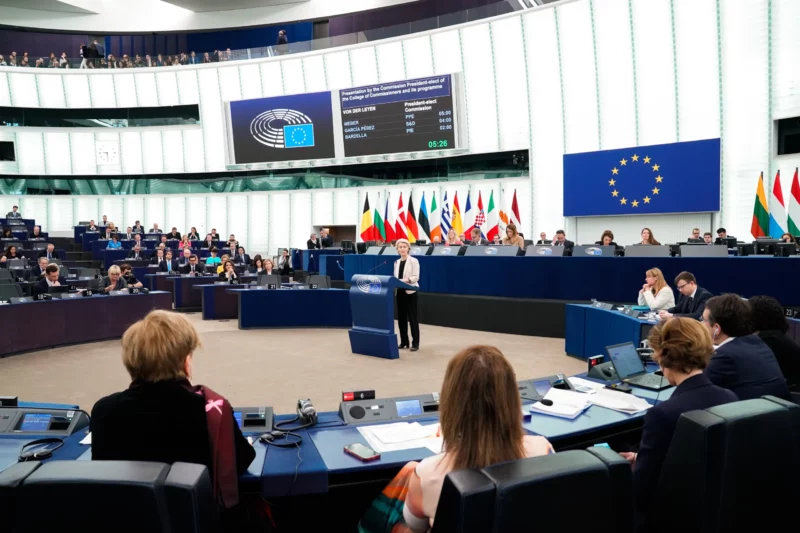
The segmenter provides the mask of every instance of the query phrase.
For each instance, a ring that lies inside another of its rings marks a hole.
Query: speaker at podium
[[[400,289],[420,291],[419,287],[409,285],[392,276],[385,276],[366,274],[356,274],[351,278],[350,298],[353,321],[353,326],[349,333],[352,353],[391,359],[399,359],[398,340],[395,328],[394,308],[395,290]]]

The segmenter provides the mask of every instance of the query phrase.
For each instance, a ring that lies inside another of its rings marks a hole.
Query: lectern
[[[349,333],[352,353],[391,359],[399,358],[398,341],[395,331],[394,307],[395,289],[403,289],[419,291],[418,287],[409,285],[392,276],[382,276],[366,274],[357,274],[351,278],[350,298],[353,326]]]

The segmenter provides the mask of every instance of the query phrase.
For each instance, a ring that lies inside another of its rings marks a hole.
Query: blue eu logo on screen
[[[284,126],[284,142],[285,148],[310,147],[314,147],[314,133],[313,124],[303,124],[301,125],[290,125]]]

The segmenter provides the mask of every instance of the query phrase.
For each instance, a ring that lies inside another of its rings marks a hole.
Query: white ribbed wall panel
[[[492,55],[494,62],[494,76],[497,95],[496,99],[497,105],[500,142],[500,150],[528,149],[529,145],[529,119],[528,96],[526,69],[519,66],[525,64],[525,54],[522,30],[522,20],[519,16],[499,20],[491,24]]]
[[[65,93],[63,82],[63,76],[57,75],[37,75],[37,82],[41,107],[52,108],[61,108],[66,107]]]
[[[487,152],[499,150],[498,120],[495,87],[495,81],[489,25],[482,24],[468,27],[461,30],[461,44],[464,55],[469,59],[464,65],[466,92],[466,111],[468,131],[468,139],[470,150],[474,152]]]
[[[70,133],[63,131],[43,133],[44,139],[46,166],[48,174],[65,175],[71,174]]]
[[[302,60],[298,58],[294,59],[289,59],[285,60],[280,63],[282,69],[284,90],[285,94],[296,94],[306,92]]]
[[[82,74],[78,75],[63,76],[64,87],[66,98],[66,105],[70,108],[87,108],[94,107],[92,101],[88,78],[88,75]]]
[[[564,128],[566,136],[566,153],[576,153],[594,151],[599,148],[597,89],[593,51],[592,22],[589,2],[573,2],[558,7],[556,11],[558,16],[558,37],[560,45],[564,122]]]
[[[257,64],[239,65],[239,75],[241,82],[241,97],[244,99],[253,99],[262,97],[261,75],[259,67]]]
[[[353,86],[362,86],[377,83],[378,81],[377,60],[375,56],[375,49],[371,46],[363,46],[350,51],[350,62],[353,80]]]
[[[33,74],[23,74],[15,72],[8,74],[8,80],[11,98],[11,105],[15,107],[40,107],[38,97],[38,93],[36,81],[36,76]]]
[[[269,253],[277,254],[277,248],[287,248],[291,247],[291,199],[289,193],[273,193],[269,195],[269,240]],[[301,248],[305,248],[305,243],[308,238],[307,235],[302,241]],[[295,268],[299,268],[296,264]]]
[[[325,190],[323,191],[311,191],[311,197],[312,212],[311,221],[311,225],[316,226],[334,225],[334,190]]]
[[[165,230],[165,196],[153,196],[149,195],[144,197],[144,216],[141,220],[142,224],[145,228],[145,232],[153,228],[155,223],[159,224],[159,229]]]
[[[248,254],[255,255],[250,252],[249,233],[248,210],[248,202],[246,194],[232,194],[227,196],[227,213],[226,232],[234,234],[240,246],[244,247]]]
[[[386,44],[376,46],[376,50],[379,72],[379,82],[391,82],[406,79],[406,71],[403,52],[402,42],[398,41],[394,41]]]
[[[115,89],[115,85],[117,81],[116,76],[109,74],[104,75],[93,75],[88,77],[92,103],[94,108],[113,108],[117,106],[117,101]]]
[[[93,175],[97,173],[96,154],[96,143],[95,134],[91,132],[76,131],[78,132],[69,132],[72,175]]]
[[[102,220],[102,215],[107,215],[108,221],[113,222],[120,232],[124,232],[128,225],[132,225],[134,222],[127,222],[124,217],[125,213],[123,196],[103,196],[99,198],[99,219]]]
[[[223,194],[212,194],[207,197],[206,202],[206,210],[205,214],[206,222],[206,233],[210,233],[212,229],[216,229],[218,234],[223,236],[227,240],[230,232],[226,226],[228,219],[227,209],[228,209],[226,196]]]
[[[319,55],[308,56],[303,58],[303,67],[305,83],[305,92],[317,92],[326,90],[327,86],[323,56]]]
[[[338,89],[352,87],[351,76],[351,71],[349,55],[347,51],[331,52],[324,56],[325,72],[327,80],[327,85],[329,89]]]
[[[420,37],[412,37],[402,41],[403,47],[403,52],[406,59],[405,63],[406,73],[409,78],[418,78],[433,75],[433,60],[431,43],[431,39],[429,35],[425,35]]]
[[[171,70],[166,72],[160,72],[156,73],[156,85],[158,96],[159,105],[164,106],[171,106],[178,105],[179,101],[177,79],[176,71]]]
[[[261,75],[262,92],[264,97],[281,95],[285,94],[284,89],[282,70],[280,62],[272,61],[270,62],[261,63],[260,67]]]
[[[165,209],[164,232],[170,232],[174,226],[181,235],[188,234],[190,227],[187,223],[186,197],[182,195],[167,195],[165,201]]]
[[[253,257],[257,254],[264,256],[270,256],[276,254],[269,246],[269,195],[265,193],[247,194],[248,215],[247,219],[248,225],[248,244],[247,251]]]

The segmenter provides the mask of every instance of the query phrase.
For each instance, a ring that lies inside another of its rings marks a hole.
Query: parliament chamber
[[[143,4],[121,1],[0,4],[0,417],[0,531],[237,532],[298,531],[480,533],[567,529],[618,533],[776,531],[791,528],[800,491],[800,99],[798,71],[800,4],[794,0],[354,0],[350,2],[168,0]]]

